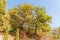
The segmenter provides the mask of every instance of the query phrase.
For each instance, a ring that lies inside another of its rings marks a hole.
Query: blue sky
[[[52,28],[57,27],[59,27],[60,25],[60,0],[7,0],[7,9],[9,9],[13,7],[15,7],[19,4],[22,4],[27,3],[32,4],[38,6],[44,6],[46,8],[46,12],[50,15],[51,15],[53,20],[52,21]]]

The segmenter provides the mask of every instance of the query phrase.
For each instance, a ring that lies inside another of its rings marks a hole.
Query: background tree
[[[54,28],[53,31],[54,39],[56,40],[60,40],[60,27],[56,28]]]

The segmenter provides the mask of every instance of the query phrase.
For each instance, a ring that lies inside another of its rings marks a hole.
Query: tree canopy
[[[11,27],[15,28],[14,29],[18,28],[26,32],[27,33],[32,33],[32,34],[36,33],[39,34],[37,33],[41,31],[46,32],[50,32],[52,30],[50,26],[50,24],[52,21],[52,17],[47,14],[45,9],[42,7],[35,6],[27,4],[22,4],[24,5],[19,5],[16,9],[16,7],[9,10],[10,18],[11,16],[10,21]]]

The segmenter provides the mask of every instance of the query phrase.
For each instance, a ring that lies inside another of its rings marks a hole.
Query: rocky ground
[[[32,35],[31,38],[28,38],[26,34],[23,32],[21,32],[20,36],[20,40],[53,40],[53,37],[49,34],[45,34],[39,35],[42,37],[40,37],[36,35]],[[8,40],[14,40],[14,36],[10,35],[8,36]],[[2,33],[0,33],[0,40],[3,40],[4,36],[4,34]]]

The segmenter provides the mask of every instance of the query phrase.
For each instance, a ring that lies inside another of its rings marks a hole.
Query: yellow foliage
[[[19,5],[19,8],[22,10],[33,10],[33,6],[28,4],[23,4],[25,5]]]
[[[18,10],[14,8],[10,9],[9,13],[12,15],[14,15],[18,13]],[[12,13],[14,14],[11,14]]]
[[[26,18],[30,20],[31,19],[34,17],[30,15],[26,15],[28,16]]]

